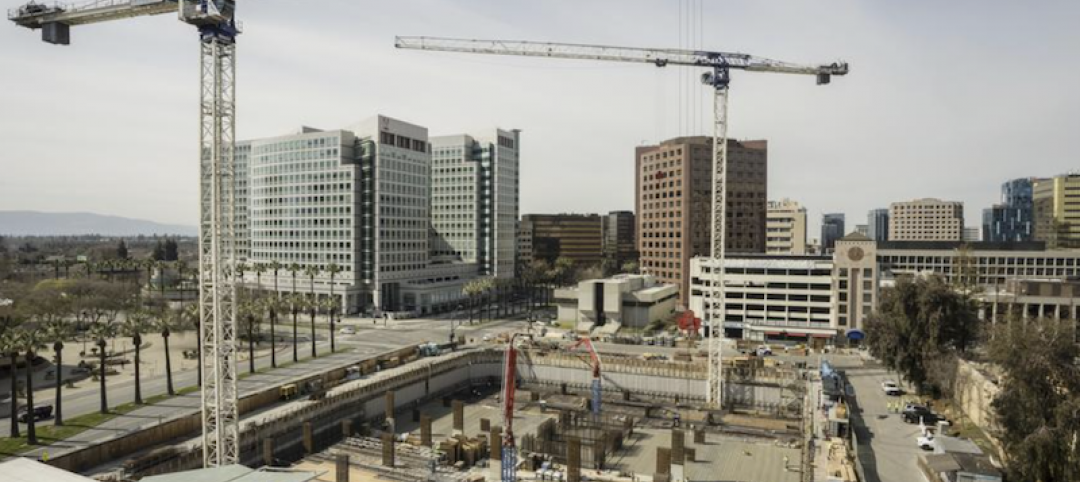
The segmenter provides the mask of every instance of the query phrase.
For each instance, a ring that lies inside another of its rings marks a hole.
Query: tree
[[[19,349],[21,345],[19,325],[22,321],[11,315],[0,317],[0,353],[9,356],[10,366],[10,438],[16,438],[20,436],[18,420],[18,403],[17,399],[18,377],[18,365]]]
[[[203,378],[202,349],[201,318],[201,310],[199,304],[194,304],[181,307],[180,313],[189,326],[192,326],[195,331],[195,335],[197,343],[197,385],[201,387]]]
[[[316,329],[315,322],[317,312],[319,307],[314,287],[314,279],[320,272],[319,268],[315,266],[309,266],[304,269],[305,275],[309,276],[310,282],[310,295],[311,297],[308,306],[310,310],[311,330],[311,340],[312,344],[311,348],[312,358],[317,358],[316,341]]]
[[[125,260],[129,258],[129,253],[128,248],[124,240],[121,239],[118,244],[116,250],[116,256],[118,259]]]
[[[330,284],[330,297],[332,301],[329,305],[329,317],[331,348],[332,353],[336,353],[335,336],[335,316],[339,308],[339,304],[335,297],[335,278],[337,274],[343,271],[343,268],[335,263],[330,263],[327,267],[326,271],[328,272]]]
[[[165,249],[162,240],[158,239],[152,252],[150,259],[160,261],[165,259]]]
[[[920,391],[927,388],[928,361],[944,354],[963,354],[978,335],[979,323],[973,301],[965,294],[956,292],[938,276],[916,278],[904,277],[898,279],[895,287],[883,291],[879,309],[868,317],[866,325],[867,339],[871,353],[889,367],[899,372]],[[938,389],[944,387],[928,387]]]
[[[140,369],[141,361],[142,335],[150,330],[152,327],[151,321],[153,318],[149,311],[139,308],[128,312],[121,326],[124,335],[131,337],[135,351],[134,359],[135,393],[134,402],[139,405],[143,404],[141,385]]]
[[[176,310],[167,309],[161,313],[154,320],[154,326],[162,338],[165,358],[165,367],[167,386],[167,392],[170,396],[175,395],[171,366],[170,338],[173,330],[183,325],[185,320],[185,316],[183,308]]]
[[[107,366],[106,368],[107,358],[106,349],[108,340],[116,336],[117,328],[115,323],[115,319],[103,319],[95,323],[91,329],[91,333],[96,341],[96,345],[99,351],[99,373],[100,407],[99,411],[103,414],[108,414],[107,392],[106,386]]]
[[[298,362],[298,314],[303,309],[304,301],[304,297],[296,292],[289,295],[289,305],[292,316],[292,353],[294,362]]]
[[[62,397],[63,375],[63,358],[62,356],[65,342],[73,338],[75,331],[73,326],[69,320],[61,317],[57,317],[43,321],[42,331],[44,338],[53,342],[52,348],[54,350],[56,373],[54,409],[54,426],[63,426]]]
[[[238,308],[239,314],[244,323],[246,330],[248,340],[249,356],[249,373],[255,373],[255,351],[256,335],[261,319],[261,310],[262,306],[258,299],[250,296],[242,300]]]
[[[338,309],[339,301],[337,298],[331,297],[320,299],[319,303],[319,307],[324,313],[328,313],[330,318],[330,323],[329,336],[331,344],[331,352],[334,353],[336,349],[335,340],[335,331],[333,323],[333,313]]]
[[[1000,439],[1008,456],[1007,460],[1008,480],[1048,482],[1070,482],[1080,480],[1080,453],[1076,443],[1080,436],[1080,368],[1076,363],[1080,348],[1075,342],[1075,320],[1048,320],[1014,321],[998,325],[990,343],[989,356],[1003,371],[999,393],[992,403],[996,416]]]
[[[36,354],[38,349],[41,345],[43,339],[40,331],[33,329],[22,330],[17,339],[24,353],[24,362],[26,366],[25,377],[25,386],[27,405],[26,404],[27,422],[27,440],[29,445],[35,445],[38,443],[36,435],[36,417],[33,415],[35,406],[33,389],[33,361],[37,358]],[[13,398],[16,394],[12,393]]]
[[[637,274],[639,270],[639,266],[638,262],[634,261],[630,261],[622,264],[621,268],[621,272],[631,274]]]
[[[277,320],[277,315],[283,311],[283,302],[278,296],[266,296],[262,298],[263,309],[269,316],[269,322],[271,346],[271,367],[276,368],[276,349],[277,341],[275,327]]]
[[[166,238],[163,249],[163,260],[168,261],[175,261],[179,260],[179,252],[177,240],[169,238]]]

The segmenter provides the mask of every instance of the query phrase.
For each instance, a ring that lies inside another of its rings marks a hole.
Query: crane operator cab
[[[180,4],[180,19],[189,24],[199,27],[204,39],[217,36],[234,37],[239,31],[234,20],[235,8],[235,0],[182,0]]]

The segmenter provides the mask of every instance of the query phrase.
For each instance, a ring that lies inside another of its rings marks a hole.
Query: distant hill
[[[93,234],[111,236],[166,235],[196,236],[199,232],[195,226],[169,225],[151,221],[87,213],[51,213],[31,211],[0,211],[0,235],[29,236],[47,236],[88,235]]]

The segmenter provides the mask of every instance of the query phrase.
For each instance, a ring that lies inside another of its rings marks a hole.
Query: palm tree
[[[186,262],[182,260],[177,260],[174,265],[177,272],[177,286],[179,293],[179,295],[181,310],[184,306],[184,292],[183,287],[185,278],[184,277],[186,271],[188,267]]]
[[[64,342],[73,338],[75,331],[73,325],[67,320],[61,318],[57,318],[46,321],[43,326],[43,332],[45,339],[53,341],[53,348],[55,356],[56,370],[54,426],[63,426],[62,401],[63,369],[63,363],[62,354],[64,346]]]
[[[172,330],[177,327],[182,326],[185,316],[183,308],[179,310],[167,310],[154,320],[154,325],[162,337],[164,349],[167,386],[167,392],[170,396],[175,395],[171,367],[170,343],[169,342]]]
[[[181,317],[186,323],[181,322],[181,325],[185,325],[192,326],[195,331],[197,346],[197,385],[202,386],[202,346],[201,342],[202,338],[201,329],[201,311],[198,304],[183,306],[180,311]]]
[[[298,313],[303,309],[304,298],[298,294],[294,293],[289,296],[290,309],[292,316],[292,326],[293,358],[294,363],[298,361],[298,350],[297,346],[298,334],[298,320],[297,322]]]
[[[106,384],[106,352],[107,340],[115,336],[116,332],[116,326],[112,320],[103,319],[94,324],[91,330],[91,334],[96,340],[96,345],[99,351],[99,369],[100,413],[107,414],[108,410]]]
[[[277,315],[280,311],[282,307],[282,301],[276,297],[267,296],[262,298],[261,302],[262,306],[262,310],[268,313],[269,317],[271,348],[271,367],[276,369],[276,346],[277,342],[275,330],[275,326],[277,322]]]
[[[234,267],[235,272],[237,280],[237,286],[242,286],[244,281],[244,274],[250,270],[250,266],[243,262],[238,262]]]
[[[339,304],[337,298],[332,297],[322,299],[318,302],[320,309],[322,309],[324,313],[330,313],[330,329],[329,334],[331,345],[331,351],[333,354],[336,350],[335,339],[335,331],[333,321],[333,314],[337,309]]]
[[[142,334],[148,331],[151,327],[151,316],[149,312],[144,309],[137,309],[128,312],[121,327],[122,331],[126,336],[130,336],[135,350],[134,362],[135,388],[134,400],[136,404],[142,405],[143,401],[141,393],[141,379],[140,374],[141,356]]]
[[[239,306],[239,313],[242,320],[244,320],[248,338],[249,358],[249,373],[255,373],[255,357],[254,353],[255,343],[255,335],[258,325],[261,320],[260,305],[259,300],[249,297],[241,302]]]
[[[336,302],[335,294],[334,290],[335,278],[337,274],[343,271],[343,268],[335,263],[330,263],[325,270],[329,273],[330,283],[330,296],[331,300],[329,313],[330,325],[331,353],[336,352],[335,345],[334,335],[335,327],[335,315],[337,311],[339,303]]]
[[[149,299],[152,292],[152,276],[153,270],[157,265],[157,261],[152,258],[149,258],[135,263],[137,267],[145,268],[147,277],[146,280],[147,281],[145,291],[146,299]]]
[[[17,360],[19,356],[19,348],[21,345],[20,334],[20,330],[17,329],[19,323],[13,318],[4,318],[3,330],[0,334],[0,352],[10,356],[10,438],[16,438],[20,436],[18,420],[17,383],[18,377]]]
[[[36,353],[39,347],[42,343],[42,336],[40,331],[32,329],[28,329],[21,332],[18,336],[18,340],[22,346],[25,356],[24,361],[26,365],[26,387],[25,385],[27,404],[26,408],[27,418],[27,441],[29,445],[36,445],[38,441],[36,437],[36,418],[34,414],[33,383],[33,360],[36,359]]]
[[[315,277],[320,271],[318,267],[314,266],[307,266],[304,270],[305,275],[309,276],[310,282],[310,296],[311,296],[309,305],[311,320],[311,337],[312,345],[311,350],[312,354],[312,358],[317,358],[316,345],[316,334],[315,319],[318,308],[319,307],[314,288],[314,281]]]

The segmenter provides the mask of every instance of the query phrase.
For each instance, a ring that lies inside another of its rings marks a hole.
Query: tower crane
[[[711,309],[707,311],[709,332],[708,381],[706,385],[706,402],[719,409],[723,407],[722,372],[722,341],[726,308],[723,290],[726,243],[727,143],[728,116],[727,109],[731,70],[806,75],[815,76],[818,85],[828,84],[834,75],[846,75],[850,68],[844,61],[820,65],[805,65],[779,61],[738,53],[676,49],[658,49],[579,44],[500,40],[482,40],[428,37],[398,37],[394,40],[396,48],[437,51],[636,63],[651,64],[661,68],[669,65],[704,68],[701,80],[704,85],[713,89],[713,118],[712,197],[710,255],[713,261],[712,266],[714,293],[719,293],[719,299],[711,299],[720,309],[717,317]]]
[[[237,401],[235,273],[235,173],[234,150],[235,126],[235,75],[236,37],[241,32],[234,18],[235,0],[96,0],[78,4],[44,4],[32,2],[8,11],[8,18],[19,26],[42,30],[42,39],[48,43],[67,46],[70,42],[70,27],[80,25],[177,12],[180,20],[198,29],[201,59],[200,92],[200,205],[199,264],[200,319],[202,350],[201,364],[205,375],[201,389],[204,465],[208,467],[229,465],[239,463],[239,422]]]
[[[597,351],[596,351],[590,338],[586,336],[582,336],[579,340],[568,346],[566,350],[573,350],[583,345],[587,350],[590,356],[591,362],[591,373],[592,377],[591,388],[591,408],[594,415],[600,415],[602,398],[601,364],[601,360]]]

